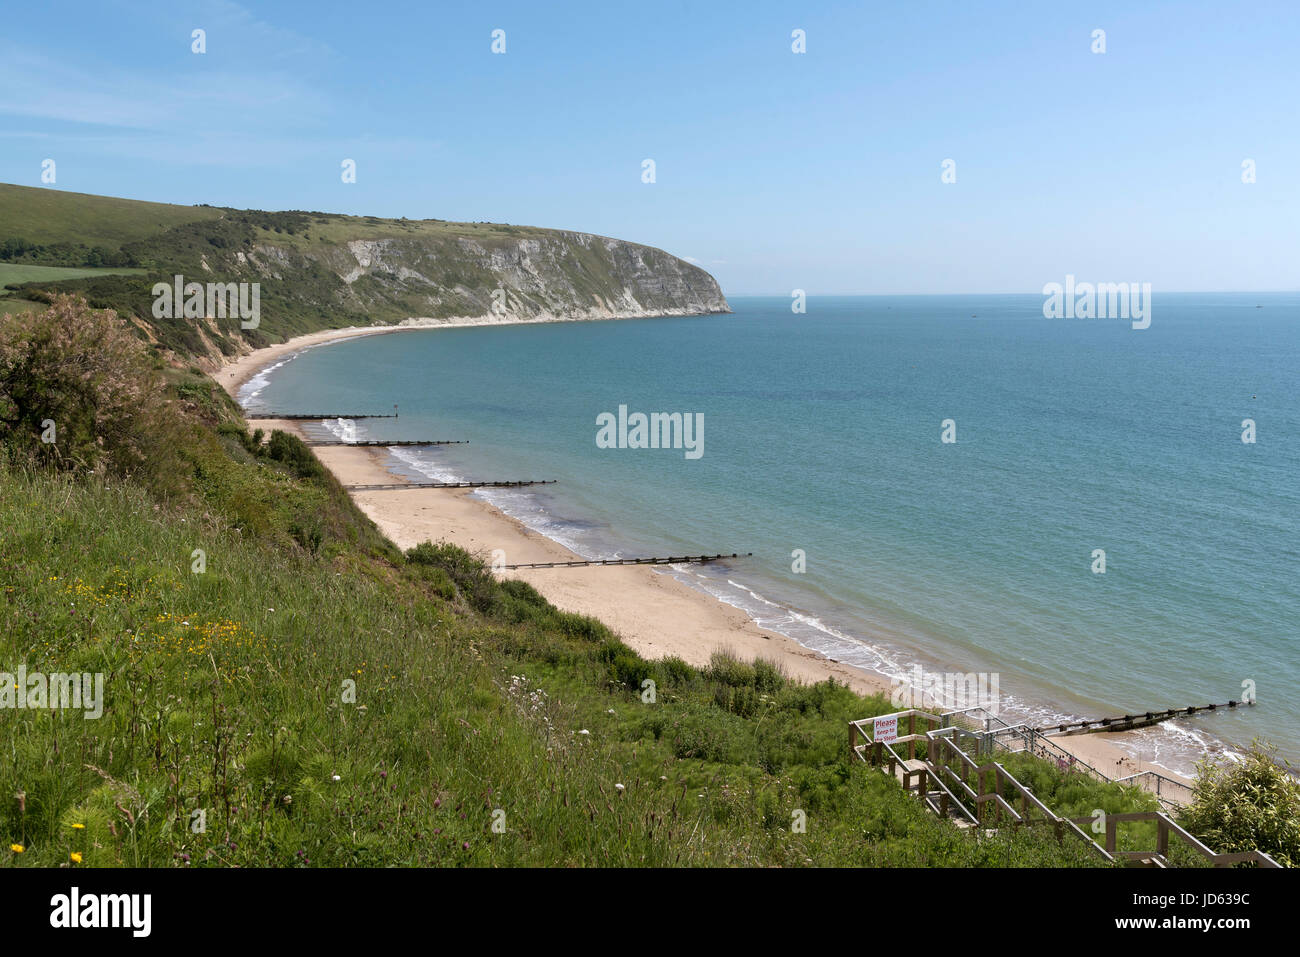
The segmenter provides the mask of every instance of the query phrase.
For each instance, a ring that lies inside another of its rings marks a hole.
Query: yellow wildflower
[[[75,863],[80,864],[82,861],[82,854],[79,852],[72,852],[70,855],[70,860]]]

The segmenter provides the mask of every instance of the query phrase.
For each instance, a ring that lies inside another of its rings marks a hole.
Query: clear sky
[[[887,2],[857,3],[681,2],[499,3],[170,0],[163,2],[7,2],[0,34],[0,181],[39,186],[42,159],[55,159],[58,189],[170,202],[515,223],[578,229],[658,246],[712,271],[728,294],[1034,292],[1071,272],[1081,280],[1151,282],[1155,290],[1294,290],[1300,287],[1300,2]],[[342,160],[356,160],[357,182],[342,183]],[[191,52],[195,28],[206,30],[206,54]],[[794,29],[806,31],[806,54],[791,52]],[[506,53],[491,52],[494,29],[505,30]],[[655,160],[656,183],[641,182],[644,159]],[[941,182],[945,159],[955,160],[956,183]],[[1092,53],[1095,29],[1105,29],[1105,53]],[[1246,159],[1255,161],[1256,183],[1241,182]]]

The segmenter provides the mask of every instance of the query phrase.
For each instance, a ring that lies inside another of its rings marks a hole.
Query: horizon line
[[[969,296],[1006,296],[1019,295],[1040,297],[1044,294],[1040,291],[1000,291],[998,292],[947,292],[943,293],[925,292],[805,292],[806,298],[819,297],[852,297],[856,298],[914,296],[952,297]],[[1186,289],[1161,291],[1161,295],[1208,294],[1214,293],[1225,294],[1255,295],[1300,294],[1300,288],[1291,289]],[[791,298],[791,292],[740,292],[732,293],[723,291],[726,298]]]

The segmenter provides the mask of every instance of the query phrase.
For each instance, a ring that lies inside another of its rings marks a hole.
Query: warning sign
[[[898,719],[896,714],[891,716],[878,717],[874,718],[873,739],[878,742],[891,743],[896,741],[898,729],[897,725]]]

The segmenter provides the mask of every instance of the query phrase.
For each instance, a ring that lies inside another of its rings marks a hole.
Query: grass
[[[10,291],[2,288],[7,285],[31,282],[53,282],[109,275],[131,275],[144,273],[145,270],[137,268],[75,268],[20,264],[0,263],[0,297],[8,295]]]
[[[846,723],[894,710],[882,696],[864,697],[833,681],[809,685],[790,681],[776,664],[716,653],[705,669],[675,659],[645,660],[595,619],[559,611],[525,582],[496,580],[481,558],[448,543],[425,543],[403,554],[365,517],[305,444],[284,432],[248,432],[229,396],[196,367],[167,366],[114,318],[64,296],[35,321],[0,322],[0,347],[6,356],[0,410],[14,426],[0,438],[0,866],[697,866],[1094,866],[1099,862],[1080,841],[1056,842],[1044,828],[963,830],[932,815],[892,779],[850,757]],[[102,710],[13,705],[21,673],[102,675]],[[1112,785],[1077,799],[1127,809],[1135,795]],[[45,445],[36,426],[55,402],[59,441]],[[301,217],[286,213],[272,221],[297,230]]]
[[[264,446],[228,420],[228,401],[194,371],[171,371],[171,385],[203,424],[178,451],[177,467],[194,477],[192,499],[164,504],[130,482],[74,479],[5,466],[0,476],[0,670],[104,673],[104,716],[87,721],[79,711],[9,711],[0,715],[0,831],[23,852],[2,852],[8,865],[56,866],[80,854],[79,866],[780,865],[924,866],[1095,865],[1082,848],[1030,831],[978,838],[932,816],[883,774],[847,760],[846,721],[892,710],[884,698],[863,698],[840,684],[793,684],[773,665],[716,655],[710,668],[642,659],[596,620],[559,612],[524,582],[497,582],[480,560],[451,545],[427,544],[403,556],[360,514],[305,447],[287,435]]]
[[[1151,811],[1167,811],[1153,795],[1134,785],[1104,784],[1082,773],[1063,770],[1048,762],[1023,754],[1003,754],[995,759],[1059,816],[1072,819],[1091,818],[1092,822],[1077,825],[1104,846],[1105,840],[1104,819],[1106,815]],[[1157,827],[1154,821],[1119,822],[1116,847],[1120,851],[1151,851],[1157,848]],[[1170,858],[1178,867],[1208,867],[1206,859],[1191,851],[1174,837],[1170,843]]]
[[[4,299],[4,303],[0,303],[0,313],[17,315],[21,313],[40,312],[47,308],[47,303],[21,299],[5,299],[6,293],[0,289],[0,299]]]
[[[0,224],[4,225],[2,239],[19,237],[40,244],[70,241],[118,249],[125,243],[143,239],[184,223],[220,218],[222,210],[210,207],[184,206],[84,194],[61,190],[0,184]]]

